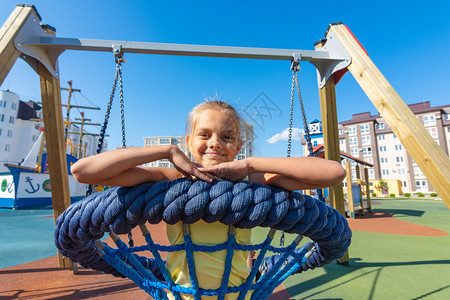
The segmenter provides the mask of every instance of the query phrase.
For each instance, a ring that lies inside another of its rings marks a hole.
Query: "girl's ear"
[[[191,149],[190,144],[190,136],[191,138],[190,134],[187,134],[186,137],[186,145],[189,151],[190,151],[190,147]]]

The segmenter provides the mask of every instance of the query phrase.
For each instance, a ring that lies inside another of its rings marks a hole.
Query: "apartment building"
[[[189,159],[193,160],[193,158],[187,147],[186,140],[185,136],[158,136],[156,137],[144,137],[144,147],[150,147],[164,145],[175,145],[183,151]],[[240,160],[253,156],[253,124],[244,122],[241,126],[241,138],[243,142],[243,145],[239,153],[235,159]],[[173,167],[169,160],[165,159],[152,162],[148,163],[143,166],[160,167]]]
[[[344,121],[339,123],[339,132],[340,150],[352,156],[363,160],[373,165],[373,169],[369,169],[369,180],[398,180],[401,184],[401,188],[403,192],[433,192],[434,188],[431,185],[415,162],[409,155],[404,147],[385,121],[380,115],[371,115],[369,111],[353,115],[351,120]],[[409,105],[409,108],[422,123],[431,136],[442,148],[447,155],[449,155],[450,145],[450,105],[432,107],[429,101]],[[313,137],[313,143],[323,143],[323,139],[319,134],[317,137]]]

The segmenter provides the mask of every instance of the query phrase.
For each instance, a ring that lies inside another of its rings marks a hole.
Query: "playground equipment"
[[[181,298],[179,293],[194,295],[197,300],[203,295],[210,296],[219,296],[221,300],[229,293],[239,293],[239,299],[244,299],[248,291],[253,291],[251,299],[267,298],[282,281],[295,272],[322,266],[344,255],[350,243],[351,233],[346,220],[339,212],[322,202],[313,198],[281,189],[243,181],[235,183],[223,180],[209,183],[202,181],[183,178],[178,180],[143,184],[130,188],[113,188],[103,192],[94,194],[82,201],[73,204],[57,219],[55,233],[55,242],[60,252],[84,266],[119,276],[125,275],[156,299],[167,299],[165,289],[170,290],[177,300]],[[193,251],[213,252],[227,249],[227,255],[221,288],[215,290],[199,288],[196,275]],[[189,232],[189,225],[202,219],[209,223],[218,221],[230,226],[228,242],[213,246],[200,246],[192,244]],[[179,251],[185,249],[192,288],[183,287],[174,283],[160,256],[158,251]],[[168,247],[154,244],[148,230],[143,224],[147,221],[155,225],[162,220],[169,224],[183,222],[184,243]],[[233,287],[228,286],[232,258],[235,250],[260,250],[249,276],[242,285]],[[252,228],[258,226],[272,228],[263,243],[255,245],[240,245],[234,240],[235,228]],[[115,235],[128,233],[139,224],[148,244],[147,246],[129,248]],[[274,248],[270,244],[276,229],[300,235],[286,248]],[[254,280],[268,250],[283,254],[265,259],[274,263],[258,278]],[[100,241],[94,242],[102,237],[105,231],[109,231],[119,249],[113,249]],[[307,236],[318,243],[313,247],[312,243],[300,248],[296,248],[303,236]],[[155,259],[138,256],[132,252],[151,250]]]
[[[354,181],[352,177],[351,162],[347,161],[345,164],[346,173],[347,173],[346,179],[347,187],[347,202],[348,208],[346,210],[351,218],[355,218],[356,214],[364,215],[366,210],[370,213],[372,212],[369,184],[368,173],[368,169],[364,167],[365,181],[361,180],[360,167],[359,165],[356,165],[356,180]],[[365,189],[365,193],[366,201],[364,201],[363,188]]]
[[[76,38],[56,38],[54,27],[40,24],[41,19],[34,6],[18,5],[0,30],[0,83],[2,83],[18,57],[22,58],[39,74],[44,115],[45,132],[49,156],[49,166],[52,183],[52,190],[54,217],[57,218],[70,204],[69,189],[65,159],[65,144],[63,130],[58,62],[58,56],[66,50],[76,50],[177,55],[286,60],[309,61],[317,67],[325,147],[325,158],[340,161],[336,106],[335,85],[348,69],[353,75],[374,105],[450,209],[450,161],[444,152],[435,142],[370,59],[365,51],[347,27],[339,22],[331,24],[326,33],[326,38],[317,42],[315,51],[211,46],[168,44],[80,39]],[[341,214],[345,214],[342,186],[330,188],[330,202]],[[71,263],[65,262],[60,256],[60,265],[69,267]]]

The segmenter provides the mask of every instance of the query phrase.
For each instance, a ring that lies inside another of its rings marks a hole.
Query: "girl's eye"
[[[234,137],[232,136],[224,136],[224,140],[229,141],[235,140],[234,139]]]
[[[208,137],[208,135],[209,134],[205,133],[202,132],[198,134],[200,137]]]

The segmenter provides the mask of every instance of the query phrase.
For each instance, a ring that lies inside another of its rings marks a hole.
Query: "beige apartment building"
[[[155,137],[144,137],[144,147],[150,147],[164,145],[175,145],[183,151],[189,159],[194,160],[190,152],[189,152],[186,144],[186,140],[185,136],[159,136]],[[235,159],[240,160],[253,156],[253,124],[244,122],[241,126],[241,138],[243,142],[243,145],[239,153]],[[164,160],[160,160],[146,164],[144,166],[159,167],[173,167],[169,160],[165,159]]]
[[[425,193],[434,192],[434,189],[414,161],[409,155],[403,146],[400,141],[380,115],[371,115],[369,111],[353,115],[351,120],[344,121],[339,123],[339,132],[340,150],[352,156],[363,160],[373,165],[373,168],[369,169],[369,180],[374,181],[382,179],[391,181],[396,180],[400,182],[402,193],[423,192]],[[443,149],[446,154],[449,155],[450,145],[450,105],[432,107],[429,101],[409,105],[410,109],[423,124],[432,137]],[[312,140],[315,145],[323,143],[323,139],[320,133],[316,131],[311,132]],[[318,124],[312,125],[312,129],[317,128]],[[355,169],[352,177],[355,178]]]

